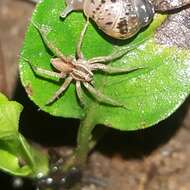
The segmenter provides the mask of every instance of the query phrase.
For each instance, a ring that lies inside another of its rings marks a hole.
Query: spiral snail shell
[[[68,13],[74,10],[82,10],[87,17],[92,19],[96,23],[98,27],[111,37],[118,39],[125,39],[129,38],[135,34],[143,27],[150,23],[154,15],[154,10],[153,6],[149,0],[66,0],[67,7],[66,7],[61,16],[62,17],[66,17]]]

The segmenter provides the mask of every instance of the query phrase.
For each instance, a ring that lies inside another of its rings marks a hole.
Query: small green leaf
[[[18,131],[18,126],[19,116],[23,108],[22,105],[19,104],[15,102],[10,102],[5,99],[4,100],[4,96],[0,101],[0,135],[0,139],[2,139],[7,138],[13,134],[16,134]]]
[[[0,169],[13,175],[26,176],[36,176],[40,172],[46,174],[48,170],[48,161],[46,156],[37,150],[30,146],[21,134],[19,133],[18,128],[20,114],[23,108],[19,103],[13,101],[9,101],[4,95],[0,94]]]
[[[8,151],[1,149],[0,150],[0,169],[4,171],[13,175],[21,176],[25,176],[29,175],[30,172],[31,174],[31,168],[30,170],[29,166],[20,167],[18,163],[18,158],[14,155],[12,154]]]
[[[127,74],[113,75],[97,72],[93,73],[95,82],[94,87],[106,95],[128,106],[128,109],[120,108],[98,103],[84,88],[84,96],[87,103],[84,109],[79,104],[76,94],[74,83],[69,87],[56,102],[49,106],[45,106],[45,104],[59,88],[63,81],[58,82],[51,78],[36,75],[25,60],[27,59],[35,66],[50,70],[52,70],[50,59],[54,56],[46,47],[36,29],[31,24],[26,34],[23,48],[21,53],[20,66],[20,73],[22,82],[31,99],[43,110],[53,115],[58,116],[77,118],[82,119],[90,115],[92,121],[96,124],[103,124],[121,130],[135,130],[148,127],[164,119],[175,111],[183,102],[189,94],[190,85],[189,74],[190,65],[189,64],[189,52],[175,47],[170,48],[156,44],[153,37],[155,30],[163,21],[165,17],[160,15],[156,15],[151,25],[139,33],[135,39],[126,41],[114,40],[106,36],[92,24],[89,27],[84,39],[82,51],[87,59],[108,54],[123,47],[127,47],[150,37],[149,39],[120,59],[107,63],[116,67],[143,67],[145,68]],[[59,16],[64,7],[64,0],[51,1],[53,0],[43,0],[37,7],[33,15],[32,20],[36,23],[47,28],[49,32],[47,38],[66,55],[75,55],[75,51],[78,40],[85,21],[83,15],[79,12],[71,13],[65,20],[61,20]]]

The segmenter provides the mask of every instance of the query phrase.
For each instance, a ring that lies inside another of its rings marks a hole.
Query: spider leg
[[[103,63],[112,61],[122,57],[123,56],[129,52],[135,49],[141,44],[150,38],[151,37],[148,37],[140,41],[126,47],[116,50],[112,53],[110,55],[97,57],[92,58],[88,60],[88,63],[91,64],[100,62]]]
[[[107,65],[96,63],[97,64],[93,64],[89,67],[93,70],[101,70],[105,72],[110,74],[125,73],[135,71],[140,69],[144,69],[141,67],[137,67],[127,68],[123,67],[119,68],[120,67],[115,67],[108,65]]]
[[[101,62],[103,63],[112,61],[117,59],[120,58],[126,54],[133,49],[128,48],[124,48],[119,50],[118,50],[107,56],[103,56],[92,58],[88,60],[89,64],[91,64]],[[134,46],[133,50],[135,48]]]
[[[34,73],[42,75],[45,75],[53,77],[60,79],[60,78],[64,78],[67,76],[65,74],[51,71],[45,69],[35,66],[33,66],[31,62],[27,59],[22,57],[30,66],[31,68],[34,72]]]
[[[127,109],[127,107],[123,104],[122,104],[119,102],[103,94],[88,83],[86,82],[83,83],[83,84],[87,90],[91,93],[94,98],[99,102],[111,105],[117,107],[122,107]]]
[[[81,49],[84,38],[84,36],[87,30],[89,22],[89,19],[88,16],[85,24],[80,34],[80,36],[77,46],[76,50],[76,54],[77,58],[82,59],[84,58],[83,53],[82,55]]]
[[[84,107],[85,103],[84,98],[82,93],[81,82],[80,81],[76,81],[76,92],[80,102],[81,106]]]
[[[44,26],[44,28],[40,26],[38,26],[40,25],[36,23],[32,21],[31,20],[32,25],[36,28],[43,40],[45,44],[56,56],[60,58],[64,61],[67,62],[67,57],[63,55],[63,54],[59,48],[58,48],[52,43],[48,40],[47,35],[48,32],[46,28]]]
[[[70,77],[66,78],[63,84],[56,92],[53,96],[45,105],[48,105],[54,102],[59,96],[62,92],[64,92],[72,81],[73,80],[72,77],[68,76]]]

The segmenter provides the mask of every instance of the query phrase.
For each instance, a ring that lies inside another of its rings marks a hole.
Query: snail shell
[[[100,29],[110,36],[117,39],[127,39],[131,37],[137,33],[141,28],[147,25],[151,22],[154,15],[154,8],[152,4],[149,0],[66,0],[67,7],[63,12],[61,16],[65,18],[67,14],[73,10],[83,10],[84,14],[95,22]]]
[[[84,4],[84,11],[85,15],[93,19],[99,28],[105,32],[107,34],[115,38],[121,39],[125,39],[129,38],[135,34],[143,27],[147,25],[152,19],[154,14],[152,6],[148,1],[144,0],[86,0]]]
[[[190,5],[190,0],[150,0],[152,4],[153,4],[156,11],[160,11],[162,12],[176,9],[187,6],[188,5]]]

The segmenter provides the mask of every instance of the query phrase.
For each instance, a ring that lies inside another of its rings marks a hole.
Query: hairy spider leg
[[[90,93],[98,102],[107,104],[118,107],[122,107],[126,108],[126,106],[111,98],[103,94],[92,86],[92,85],[87,82],[84,82],[83,84],[84,86]],[[85,101],[82,93],[81,83],[80,81],[76,81],[76,89],[77,97],[78,97],[82,107],[86,106],[85,105]]]
[[[30,66],[33,71],[38,74],[42,75],[46,74],[45,75],[57,78],[59,79],[67,77],[66,76],[66,75],[62,73],[58,73],[53,71],[51,71],[35,66],[33,66],[31,62],[27,59],[23,57],[21,58],[24,59]]]
[[[86,106],[85,105],[85,103],[84,98],[82,93],[81,82],[80,81],[76,81],[76,90],[77,96],[82,107]]]
[[[52,103],[58,98],[60,94],[64,92],[70,84],[72,82],[73,78],[69,76],[69,77],[66,78],[64,82],[58,90],[57,90],[53,96],[45,105],[48,105]]]
[[[82,51],[81,52],[82,45],[84,38],[86,32],[88,27],[89,22],[89,18],[87,18],[86,22],[80,34],[80,36],[79,40],[77,44],[76,53],[77,58],[82,59],[84,58]]]
[[[137,48],[137,47],[151,37],[148,37],[134,44],[127,46],[129,47],[123,47],[125,48],[118,49],[109,55],[105,56],[103,56],[92,58],[88,60],[89,64],[100,63],[100,62],[103,63],[109,62],[120,58],[129,52]]]
[[[119,68],[121,67],[116,67],[108,65],[106,65],[99,63],[94,63],[96,64],[92,64],[90,68],[91,68],[92,71],[96,70],[100,70],[105,72],[106,73],[113,74],[126,73],[135,71],[141,69],[146,69],[143,67],[133,67],[127,68],[123,67]]]
[[[122,107],[126,109],[129,109],[125,106],[127,105],[122,104],[119,102],[103,94],[99,91],[93,87],[93,86],[86,82],[83,83],[83,84],[85,87],[92,95],[98,102],[107,104],[118,107]]]
[[[22,58],[27,62],[28,62],[34,72],[38,74],[47,74],[45,75],[55,77],[59,79],[61,78],[65,78],[67,76],[61,73],[58,73],[44,69],[34,66],[32,66],[31,62],[25,58]],[[72,76],[71,78],[70,76],[66,78],[62,86],[57,90],[53,96],[45,105],[48,105],[55,101],[59,96],[62,92],[64,92],[72,81]]]
[[[32,25],[36,28],[43,40],[45,44],[54,54],[65,62],[67,62],[68,58],[65,56],[64,55],[59,48],[56,47],[53,43],[48,40],[47,35],[47,30],[46,32],[44,27],[44,29],[39,26],[35,22],[31,21]]]

